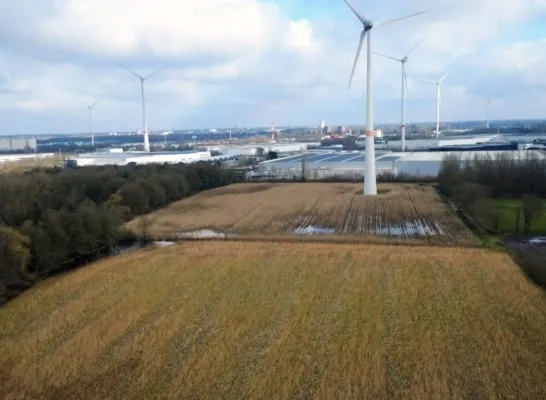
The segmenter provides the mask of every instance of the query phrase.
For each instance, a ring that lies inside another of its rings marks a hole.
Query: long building
[[[127,165],[131,163],[144,164],[159,163],[157,164],[170,163],[174,164],[179,163],[192,163],[202,161],[207,161],[211,159],[211,155],[210,151],[196,151],[174,152],[149,153],[141,152],[123,152],[111,151],[113,152],[93,153],[84,153],[68,161],[68,164],[72,166],[110,165]]]
[[[327,151],[323,152],[309,152],[260,163],[260,172],[281,178],[299,177],[304,169],[308,179],[319,179],[332,177],[363,178],[365,171],[365,153],[358,151]],[[531,156],[546,162],[546,154],[538,150],[520,151],[438,152],[424,152],[400,153],[377,150],[376,155],[376,169],[378,175],[388,174],[397,176],[402,175],[421,178],[436,178],[440,171],[444,157],[449,154],[456,155],[464,162],[474,159],[477,154],[493,158],[500,154],[506,155],[515,160]]]

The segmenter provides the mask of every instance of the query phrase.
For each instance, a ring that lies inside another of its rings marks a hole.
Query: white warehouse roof
[[[515,151],[469,151],[447,152],[418,152],[410,153],[400,159],[399,162],[404,161],[404,162],[413,161],[434,161],[441,162],[448,155],[455,155],[464,161],[473,159],[477,156],[482,157],[489,157],[494,158],[500,155],[508,155],[513,159],[523,159],[532,155],[540,159],[546,159],[546,155],[545,155],[539,151]],[[405,153],[395,153],[399,155]]]
[[[444,158],[448,155],[457,155],[462,161],[473,160],[477,155],[494,158],[500,155],[507,155],[514,159],[522,159],[532,156],[542,160],[546,160],[546,154],[536,150],[531,151],[470,151],[448,152],[416,152],[408,153],[376,151],[376,166],[378,173],[389,172],[396,174],[403,174],[408,176],[434,178],[439,174]],[[329,171],[328,173],[324,172],[322,176],[351,173],[356,175],[365,172],[365,153],[357,151],[343,151],[339,152],[327,151],[307,153],[304,158],[303,154],[267,161],[260,164],[262,170],[273,171],[294,171],[301,170],[303,159],[310,171],[314,170]]]
[[[188,151],[186,152],[159,152],[155,153],[135,152],[113,153],[88,153],[80,154],[76,160],[77,164],[81,166],[94,165],[126,165],[133,162],[138,164],[163,163],[191,163],[201,161],[206,161],[211,159],[211,155],[209,151],[198,152],[194,151]]]

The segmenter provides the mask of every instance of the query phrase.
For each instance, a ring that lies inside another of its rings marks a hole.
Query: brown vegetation
[[[54,155],[46,157],[37,157],[36,160],[33,158],[27,158],[11,161],[11,160],[0,163],[0,173],[17,172],[23,172],[30,169],[37,168],[45,168],[58,167],[62,166],[62,162],[57,155]]]
[[[541,290],[529,283],[508,255],[476,249],[313,244],[309,243],[277,244],[233,242],[198,242],[157,250],[147,250],[110,259],[38,285],[0,310],[0,399],[131,399],[135,398],[252,399],[407,399],[504,398],[533,399],[546,398],[546,345],[543,339],[546,328],[546,300]]]
[[[337,183],[286,183],[282,184],[240,184],[209,191],[171,205],[152,214],[155,222],[150,228],[151,235],[158,238],[175,238],[196,230],[211,229],[220,232],[245,236],[329,236],[333,239],[352,241],[356,238],[387,237],[404,242],[419,241],[434,244],[473,245],[477,243],[472,234],[439,197],[433,187],[413,184],[384,184],[379,186],[379,197],[363,197],[361,184]],[[127,225],[138,234],[139,218]]]

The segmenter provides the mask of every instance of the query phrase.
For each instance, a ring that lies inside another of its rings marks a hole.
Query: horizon
[[[203,131],[213,129],[217,129],[221,134],[224,131],[234,130],[234,127],[195,127],[191,128],[172,128],[150,129],[150,133],[170,131],[178,132],[193,131]],[[80,135],[91,134],[87,131],[78,131],[76,132],[55,132],[25,133],[0,133],[0,137],[21,136],[35,136],[58,135]],[[501,119],[495,120],[491,119],[489,123],[521,123],[528,122],[535,123],[546,122],[546,118],[538,118],[534,119]],[[298,125],[276,125],[275,128],[280,129],[304,129],[317,128],[319,124],[311,125],[296,124]],[[476,124],[485,123],[487,120],[459,120],[455,121],[446,121],[441,123],[442,125],[461,124]],[[348,128],[365,128],[365,123],[349,124],[336,124],[328,125],[328,122],[325,126],[337,127],[342,126]],[[261,126],[238,126],[237,129],[256,130],[265,129],[269,129],[270,126],[263,125]],[[435,125],[434,121],[407,122],[407,126],[416,125],[420,126]],[[398,126],[398,122],[386,122],[388,123],[377,122],[374,129],[380,129],[385,126]],[[116,133],[137,133],[139,130],[120,130],[116,129]],[[108,134],[114,131],[99,131],[95,130],[93,135]],[[498,127],[490,127],[490,129]]]

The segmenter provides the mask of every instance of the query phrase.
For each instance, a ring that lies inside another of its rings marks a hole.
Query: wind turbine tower
[[[90,131],[92,143],[92,148],[95,149],[95,144],[93,128],[93,120],[92,116],[93,110],[97,103],[98,103],[98,99],[97,101],[88,107],[89,113],[89,117]]]
[[[490,127],[490,105],[491,103],[490,98],[488,98],[487,103],[487,110],[486,114],[487,118],[487,122],[486,126],[488,130]]]
[[[367,35],[367,90],[366,97],[367,101],[366,108],[367,119],[366,126],[366,141],[364,195],[368,195],[373,196],[377,195],[375,160],[373,108],[372,61],[372,37],[371,32],[374,27],[374,23],[356,10],[349,0],[344,0],[347,5],[359,19],[363,26],[358,47],[349,82],[349,88],[350,88],[364,41]],[[387,21],[376,23],[375,28],[423,14],[427,11],[421,12]]]
[[[406,136],[405,106],[406,102],[405,103],[406,90],[408,82],[407,81],[407,77],[405,69],[405,64],[407,63],[409,55],[411,55],[416,48],[421,44],[423,40],[422,40],[414,46],[407,54],[403,59],[399,59],[382,54],[378,53],[373,53],[375,54],[401,63],[401,70],[402,74],[401,79],[402,79],[401,88],[401,128],[402,148],[402,152],[405,152],[406,144],[405,142]]]
[[[148,79],[165,69],[165,67],[162,68],[145,77],[137,74],[133,71],[121,64],[118,65],[139,79],[141,83],[141,89],[142,111],[143,126],[144,142],[144,151],[148,153],[150,152],[149,133],[147,125],[145,99],[144,82]]]
[[[423,78],[418,78],[421,80],[431,83],[435,84],[437,88],[436,95],[436,136],[437,140],[439,140],[440,130],[440,114],[441,96],[441,92],[440,88],[441,84],[447,77],[451,72],[452,71],[448,71],[437,81],[432,80]]]

